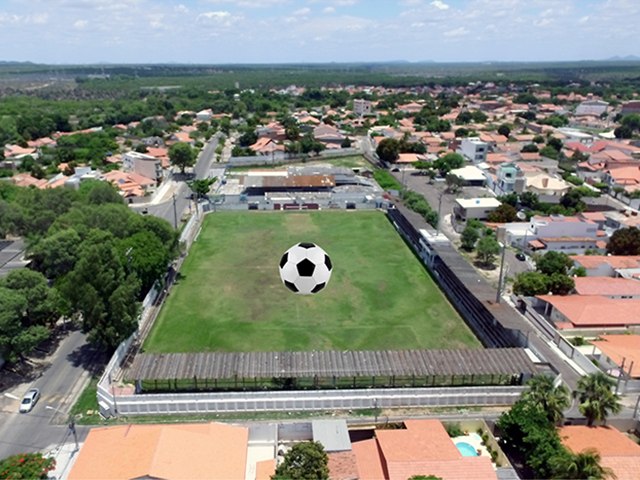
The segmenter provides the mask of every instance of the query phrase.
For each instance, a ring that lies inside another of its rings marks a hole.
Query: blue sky
[[[420,61],[531,61],[601,59],[615,56],[640,55],[637,29],[640,24],[640,0],[181,0],[0,0],[0,59],[49,63],[158,63],[162,62],[207,63],[365,62],[397,60]]]

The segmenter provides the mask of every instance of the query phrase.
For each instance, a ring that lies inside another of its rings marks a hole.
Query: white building
[[[476,166],[470,165],[465,166],[457,169],[453,169],[450,173],[456,176],[461,179],[466,186],[484,186],[487,179],[484,173],[481,169]]]
[[[196,120],[199,122],[206,122],[210,121],[213,115],[213,113],[211,109],[204,109],[206,110],[199,111],[196,115]]]
[[[501,204],[501,202],[495,198],[490,197],[488,198],[458,199],[455,200],[454,213],[457,219],[464,221],[471,219],[475,219],[482,220],[487,218],[489,214],[498,208]]]
[[[360,116],[368,115],[372,113],[372,104],[370,101],[362,99],[354,99],[353,103],[354,113]]]
[[[477,137],[469,137],[467,138],[463,138],[460,146],[458,152],[466,158],[475,164],[486,162],[488,148],[488,144],[482,141]]]
[[[606,237],[599,234],[597,224],[590,220],[576,216],[566,217],[562,215],[552,215],[547,217],[535,216],[531,218],[528,231],[531,236],[527,241],[526,247],[536,250],[559,251],[569,254],[580,254],[588,250],[603,250],[606,246]]]
[[[123,172],[133,172],[156,181],[161,181],[163,174],[162,164],[161,160],[149,155],[133,151],[131,151],[124,154],[122,158]]]

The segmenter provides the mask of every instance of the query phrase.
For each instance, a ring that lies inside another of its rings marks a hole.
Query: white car
[[[20,405],[19,409],[20,413],[27,413],[31,411],[39,399],[40,395],[39,389],[33,388],[28,391],[23,398]]]

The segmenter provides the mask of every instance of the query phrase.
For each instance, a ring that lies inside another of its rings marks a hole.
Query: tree
[[[612,389],[615,385],[615,381],[602,372],[599,371],[585,376],[579,379],[576,393],[580,402],[579,409],[582,414],[586,417],[588,426],[592,426],[595,421],[605,421],[610,414],[615,414],[620,412],[622,408],[619,395],[612,392]]]
[[[499,126],[497,130],[497,133],[504,136],[508,138],[510,136],[511,130],[510,126],[507,124],[503,124]]]
[[[0,478],[8,480],[21,479],[48,479],[48,473],[55,468],[56,462],[54,458],[50,458],[44,457],[42,453],[23,453],[8,457],[0,461]]]
[[[542,148],[539,153],[543,157],[549,158],[555,160],[556,160],[560,157],[559,151],[548,145]]]
[[[128,273],[135,273],[141,282],[141,292],[146,292],[152,287],[155,281],[161,279],[167,269],[168,264],[170,260],[170,256],[168,251],[161,242],[159,238],[151,232],[145,231],[141,231],[121,241],[119,248],[122,257],[126,258]]]
[[[537,146],[533,143],[529,144],[527,144],[522,147],[521,152],[524,153],[537,153],[539,150]]]
[[[73,269],[65,278],[60,288],[75,310],[82,314],[83,330],[88,333],[91,342],[108,349],[113,349],[122,341],[135,331],[138,310],[137,297],[140,285],[135,274],[126,274],[122,258],[116,247],[116,240],[111,233],[99,230],[92,230],[78,251],[78,259]],[[84,288],[76,288],[80,284]]]
[[[62,301],[57,290],[48,286],[46,278],[40,273],[32,270],[24,269],[18,269],[9,273],[2,283],[6,287],[21,294],[26,299],[26,307],[23,313],[25,323],[29,325],[43,325],[56,323],[61,313],[61,307]]]
[[[607,247],[607,253],[614,255],[640,255],[640,229],[636,227],[629,227],[620,229],[614,232],[610,238]]]
[[[463,185],[464,182],[463,179],[456,175],[449,172],[446,176],[445,180],[447,187],[447,191],[450,193],[454,193],[458,192]]]
[[[492,265],[495,259],[495,257],[500,251],[500,246],[496,239],[492,236],[484,236],[477,242],[476,249],[477,258],[480,263],[486,266]]]
[[[488,217],[487,217],[490,222],[503,223],[514,222],[517,218],[517,210],[512,206],[506,203],[502,204],[493,211],[489,213]]]
[[[399,143],[397,140],[390,138],[386,138],[381,140],[376,149],[376,153],[381,160],[392,163],[396,161],[399,155]]]
[[[316,441],[309,441],[295,444],[285,455],[284,460],[281,465],[277,467],[275,475],[271,476],[272,480],[323,480],[329,478],[328,457],[322,444]]]
[[[57,279],[72,270],[75,264],[77,251],[81,242],[81,238],[76,230],[72,228],[62,230],[58,231],[44,238],[30,248],[30,257],[33,263],[33,267],[44,274],[48,279]]]
[[[192,181],[188,183],[191,190],[195,193],[197,198],[206,198],[209,192],[210,187],[215,183],[216,177],[212,178],[202,179],[197,179]]]
[[[600,455],[594,449],[588,449],[577,453],[573,453],[568,451],[564,451],[555,456],[550,459],[550,465],[553,471],[553,478],[578,480],[587,479],[603,479],[612,477],[612,471],[608,468],[600,465]]]
[[[517,275],[516,279],[513,286],[513,291],[516,295],[533,296],[546,294],[549,292],[548,281],[548,277],[542,273],[536,272],[524,272]]]
[[[547,252],[536,260],[536,269],[537,271],[547,275],[551,275],[557,273],[567,275],[573,266],[573,260],[567,255],[563,253],[554,251]]]
[[[183,142],[172,145],[169,149],[169,157],[172,165],[177,166],[181,169],[181,173],[184,173],[186,167],[190,167],[195,164],[196,154],[190,145]]]
[[[434,168],[440,171],[440,175],[445,176],[449,172],[454,169],[461,168],[464,164],[464,158],[462,155],[455,153],[449,153],[439,158],[433,162]]]
[[[545,375],[537,375],[527,382],[528,390],[522,394],[522,400],[539,409],[545,414],[550,422],[557,425],[563,418],[563,413],[570,405],[569,390],[563,385],[554,386],[554,380],[551,376]]]
[[[41,325],[30,325],[24,314],[27,308],[27,302],[25,298],[21,293],[2,286],[0,286],[0,355],[9,362],[15,362],[21,357],[29,353],[35,346],[48,337],[49,333],[48,329]]]
[[[566,295],[572,292],[575,287],[575,281],[569,276],[564,274],[558,273],[554,273],[548,276],[548,285],[549,291],[555,295]]]
[[[470,225],[467,225],[463,231],[461,235],[461,247],[465,250],[472,251],[475,245],[479,238],[479,234],[477,229]]]
[[[566,193],[562,196],[560,200],[560,204],[567,209],[578,211],[583,211],[586,207],[586,205],[581,199],[583,195],[581,191],[577,189],[573,188]]]
[[[525,208],[533,210],[537,210],[539,207],[540,201],[539,203],[539,198],[537,194],[533,192],[526,191],[521,193],[519,199],[520,205]]]

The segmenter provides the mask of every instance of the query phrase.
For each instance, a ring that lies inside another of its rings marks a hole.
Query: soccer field
[[[201,232],[182,267],[180,280],[173,288],[144,346],[145,352],[265,351],[352,350],[481,347],[478,341],[383,214],[377,211],[365,212],[330,211],[297,213],[269,212],[223,212],[207,215]],[[329,285],[318,294],[310,296],[295,295],[285,288],[279,277],[278,264],[282,255],[289,247],[298,242],[313,242],[322,247],[333,260],[333,272]]]

